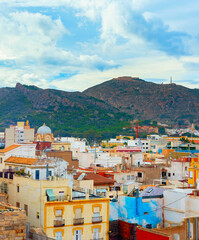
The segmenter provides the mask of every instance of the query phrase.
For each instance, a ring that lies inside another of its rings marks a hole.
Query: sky
[[[89,87],[120,76],[131,76],[158,83],[169,83],[171,76],[174,83],[183,85],[192,88],[199,88],[199,19],[198,15],[199,9],[199,0],[193,0],[77,0],[0,0],[0,87],[14,87],[18,81],[22,84],[33,85],[43,88],[51,88],[69,91],[82,91]]]

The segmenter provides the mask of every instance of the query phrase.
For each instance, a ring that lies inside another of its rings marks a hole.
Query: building
[[[151,192],[148,188],[144,196],[139,196],[138,190],[133,191],[131,195],[118,195],[118,201],[110,201],[110,212],[109,216],[110,222],[110,229],[111,231],[109,240],[121,239],[125,239],[136,240],[136,225],[140,225],[144,227],[155,227],[162,222],[162,215],[163,197],[162,190],[158,190],[153,188]],[[115,227],[117,224],[118,223],[118,227]]]
[[[44,122],[43,126],[39,127],[35,136],[35,142],[52,142],[50,143],[54,142],[54,137],[51,130],[48,126],[44,125],[46,124]]]
[[[197,185],[197,181],[199,174],[199,155],[198,158],[195,158],[191,159],[190,167],[188,169],[188,183],[190,187],[195,186]]]
[[[114,185],[115,181],[116,180],[110,179],[108,178],[100,175],[93,172],[78,172],[75,176],[74,174],[74,179],[79,180],[93,180],[94,188],[98,192],[102,192],[104,189],[104,192],[108,191],[110,187]]]
[[[2,191],[6,191],[8,195],[8,199],[10,203],[19,207],[26,211],[27,222],[29,222],[31,226],[38,227],[42,226],[48,237],[54,238],[57,240],[80,239],[84,240],[91,239],[108,239],[109,221],[109,199],[100,197],[86,192],[73,190],[69,185],[69,179],[63,179],[43,180],[38,181],[27,177],[13,175],[13,179],[5,178],[0,178],[0,182]]]
[[[184,240],[188,239],[189,240],[194,239],[198,239],[199,234],[198,225],[198,217],[186,217],[188,218],[184,218],[183,222],[180,224],[176,226],[163,227],[162,229],[159,225],[158,228],[153,229],[149,229],[141,227],[137,227],[136,238],[138,240],[144,240],[142,239],[148,240],[152,240],[150,239],[157,240]]]
[[[60,158],[49,158],[45,156],[44,157],[36,158],[32,158],[16,157],[12,156],[5,160],[5,168],[3,171],[4,173],[7,172],[13,173],[15,172],[18,174],[23,174],[29,176],[33,179],[40,180],[44,180],[57,177],[64,178],[66,178],[70,180],[69,184],[71,188],[73,184],[73,174],[68,172],[67,168],[69,164],[64,160]],[[0,174],[3,174],[1,171]]]
[[[36,145],[34,144],[30,144],[31,143],[27,144],[15,144],[8,147],[4,149],[0,150],[0,171],[4,171],[2,170],[5,169],[5,160],[12,156],[22,157],[29,158],[35,158],[35,153]]]
[[[5,147],[8,147],[15,144],[28,143],[34,142],[34,137],[35,129],[30,127],[28,120],[26,123],[22,122],[17,122],[17,125],[15,126],[10,126],[10,127],[5,129]]]
[[[47,157],[61,158],[66,161],[69,165],[68,164],[68,169],[78,169],[79,167],[79,161],[78,159],[74,159],[72,155],[72,151],[58,150],[50,150],[52,151],[47,151],[46,153]]]

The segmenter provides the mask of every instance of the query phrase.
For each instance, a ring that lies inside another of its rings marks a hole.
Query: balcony
[[[92,223],[101,223],[102,221],[102,216],[98,216],[100,217],[92,217]]]
[[[58,227],[65,226],[65,219],[63,220],[54,220],[54,227]]]
[[[80,225],[84,224],[84,218],[74,218],[73,220],[73,224],[76,225]]]
[[[104,240],[104,238],[91,238],[93,239],[89,239],[92,240]]]

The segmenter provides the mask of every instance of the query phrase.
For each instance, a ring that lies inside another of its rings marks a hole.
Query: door
[[[93,240],[98,240],[99,238],[99,228],[94,228],[93,231]]]
[[[39,180],[40,175],[39,177],[40,173],[40,172],[41,171],[37,170],[35,172],[35,179],[38,180]]]
[[[55,232],[55,240],[62,240],[62,232]]]
[[[74,240],[81,240],[81,230],[75,230]]]

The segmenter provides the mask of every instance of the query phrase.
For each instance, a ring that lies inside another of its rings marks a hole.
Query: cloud
[[[150,79],[169,79],[171,75],[176,80],[185,80],[189,78],[197,82],[198,64],[190,59],[185,62],[185,57],[198,57],[199,52],[198,43],[199,30],[195,27],[199,22],[197,15],[199,5],[196,0],[190,2],[182,0],[180,6],[177,1],[150,0],[78,0],[0,0],[0,34],[1,38],[0,45],[0,81],[4,81],[4,85],[11,86],[20,81],[27,84],[37,84],[43,87],[53,87],[65,89],[75,89],[82,90],[88,87],[114,77],[129,75]]]

